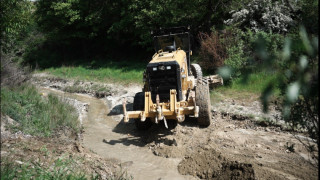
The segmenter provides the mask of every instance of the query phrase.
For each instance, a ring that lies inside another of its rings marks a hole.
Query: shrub
[[[260,51],[265,48],[268,52],[271,55],[275,57],[277,63],[269,67],[269,69],[273,69],[273,66],[277,66],[282,64],[281,57],[281,53],[279,53],[283,47],[283,43],[282,43],[284,39],[283,35],[270,32],[259,31],[255,32],[248,29],[245,32],[237,28],[231,27],[221,32],[213,31],[210,35],[202,33],[199,36],[201,41],[200,54],[202,59],[199,63],[203,68],[204,70],[211,71],[216,71],[219,67],[223,66],[227,66],[230,70],[231,73],[229,78],[233,79],[238,77],[243,74],[246,74],[247,71],[255,71],[256,67],[254,66],[260,65],[265,62],[262,61],[262,57],[256,53]],[[227,84],[228,84],[228,80],[225,79]]]
[[[246,52],[250,54],[247,55],[253,57],[255,61],[259,61],[262,59],[257,56],[256,57],[256,52],[262,50],[257,48],[260,48],[262,44],[266,50],[267,50],[269,54],[271,54],[275,56],[275,58],[280,59],[279,54],[280,56],[279,51],[281,51],[283,47],[284,36],[280,34],[269,32],[260,31],[254,32],[248,29],[245,34],[244,36],[248,45],[247,50]]]
[[[201,41],[200,54],[201,58],[200,65],[206,70],[214,71],[218,68],[224,65],[230,66],[235,70],[233,75],[238,74],[242,68],[246,65],[246,59],[244,51],[245,48],[244,43],[244,33],[238,29],[228,29],[220,32],[214,31],[210,35],[203,33],[200,34],[199,37]]]
[[[229,45],[227,48],[227,57],[224,62],[224,64],[232,68],[233,70],[233,76],[238,76],[241,74],[241,70],[247,65],[247,58],[245,53],[244,52],[245,48],[246,50],[244,39],[243,41],[245,33],[238,29],[234,29],[233,31],[233,35],[231,41],[233,43],[229,43]]]
[[[222,33],[220,34],[216,31],[214,31],[209,35],[205,33],[201,33],[199,34],[199,38],[201,42],[200,53],[200,55],[202,59],[200,62],[200,64],[204,70],[214,70],[224,65],[224,61],[227,57],[227,50],[226,45],[228,41],[227,42],[227,38],[230,35],[226,33]]]
[[[12,58],[7,54],[3,54],[1,57],[1,86],[8,86],[13,87],[21,84],[26,81],[30,78],[29,70],[27,68],[23,68],[18,65],[17,63],[13,62]]]

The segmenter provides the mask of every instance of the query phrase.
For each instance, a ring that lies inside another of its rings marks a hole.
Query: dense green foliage
[[[41,0],[33,2],[22,0],[14,0],[1,3],[4,9],[2,27],[6,27],[2,34],[9,37],[9,32],[15,32],[11,35],[24,34],[26,40],[22,43],[29,44],[24,54],[24,61],[33,66],[44,67],[56,66],[80,59],[102,59],[108,56],[116,57],[121,56],[126,57],[139,55],[137,59],[145,60],[151,56],[153,47],[150,31],[162,27],[185,26],[190,25],[194,41],[193,46],[196,55],[200,42],[198,38],[199,32],[210,33],[212,29],[222,30],[229,24],[238,27],[247,35],[247,28],[251,28],[252,34],[264,32],[273,36],[277,32],[293,33],[297,24],[305,23],[307,28],[312,33],[317,33],[317,26],[311,22],[317,23],[318,9],[316,0],[309,1],[305,0],[297,2],[292,0],[281,1],[261,0],[250,1],[228,0],[217,1],[207,0],[191,1],[187,0],[179,1],[160,1],[150,0],[128,1],[122,0],[118,1],[110,0],[85,1],[75,0],[57,0],[49,1]],[[233,43],[234,47],[228,47],[227,51],[230,55],[228,62],[236,66],[232,61],[241,62],[248,56],[242,53],[249,50],[247,40],[243,39],[241,33],[232,38],[240,40],[235,42],[244,43],[244,50],[235,49],[237,44]],[[271,28],[255,28],[252,22]],[[243,10],[249,11],[244,17],[240,15]],[[242,23],[228,23],[228,20],[234,20]],[[288,24],[284,26],[285,30],[276,30],[282,27],[288,20]],[[34,12],[32,17],[30,12]]]
[[[179,1],[148,1],[144,0],[134,1],[105,1],[101,0],[95,1],[84,1],[74,0],[68,1],[56,0],[52,1],[38,0],[36,4],[35,18],[41,32],[45,34],[45,39],[37,44],[33,44],[32,49],[25,54],[25,59],[34,66],[47,67],[51,65],[60,65],[61,63],[76,59],[89,59],[91,58],[100,59],[110,55],[115,57],[122,56],[133,56],[142,55],[142,59],[148,58],[152,55],[153,47],[150,31],[162,27],[183,26],[190,25],[195,38],[200,31],[209,31],[213,24],[224,26],[223,25],[224,16],[228,16],[228,6],[232,1],[225,0],[217,2],[210,0],[191,1],[187,0]],[[208,8],[208,12],[203,10]]]
[[[259,45],[260,40],[264,43],[266,50],[274,55],[274,56],[279,57],[278,51],[282,49],[284,39],[284,35],[270,32],[259,31],[255,32],[249,29],[243,30],[245,31],[233,27],[228,29],[221,33],[215,30],[209,35],[202,35],[201,38],[200,54],[202,59],[199,63],[202,65],[203,69],[209,72],[209,74],[215,73],[218,67],[225,65],[232,68],[232,78],[238,77],[244,72],[250,70],[254,70],[255,66],[261,63],[261,58],[257,56],[256,49]]]
[[[319,107],[319,91],[318,80],[319,72],[318,65],[319,67],[318,46],[318,37],[309,37],[304,27],[300,27],[300,39],[286,39],[285,45],[280,59],[281,59],[280,67],[277,68],[278,83],[268,85],[270,88],[265,90],[262,97],[269,96],[269,90],[278,84],[283,96],[283,115],[286,121],[290,123],[295,128],[302,128],[308,130],[310,136],[315,139],[319,144],[319,121],[318,117]],[[278,59],[271,59],[271,61],[275,61]]]
[[[318,125],[319,121],[318,117],[319,107],[319,98],[318,94],[319,90],[318,83],[318,36],[308,36],[304,27],[300,26],[299,37],[287,37],[281,50],[274,51],[268,47],[268,43],[262,35],[256,42],[255,52],[258,58],[262,62],[256,62],[252,64],[256,71],[266,71],[273,74],[275,78],[267,84],[265,88],[262,91],[261,99],[265,111],[268,111],[268,105],[270,101],[270,97],[276,92],[280,91],[280,98],[282,101],[282,111],[284,120],[290,124],[295,129],[300,129],[307,130],[310,136],[319,143],[319,127]],[[245,79],[244,84],[248,83],[247,79],[249,79],[250,74],[246,73],[241,77]]]
[[[302,24],[304,24],[308,32],[308,33],[317,34],[319,33],[319,1],[315,0],[303,0],[301,1],[297,1],[302,4],[301,5],[300,12],[301,10],[301,20]]]
[[[45,136],[49,136],[55,129],[61,126],[68,126],[74,130],[75,132],[79,131],[79,125],[77,112],[73,106],[62,102],[59,98],[55,96],[50,94],[44,99],[37,91],[35,87],[30,85],[25,84],[21,86],[13,88],[3,87],[1,89],[1,113],[7,115],[19,123],[19,125],[13,125],[13,129],[17,130],[33,135]]]
[[[226,7],[230,1],[221,1],[219,5],[210,0],[190,1],[185,0],[181,1],[148,1],[144,0],[134,1],[81,1],[77,0],[65,1],[58,0],[50,1],[39,0],[37,4],[37,20],[44,31],[60,39],[73,38],[77,38],[83,40],[87,40],[97,38],[110,39],[124,46],[127,42],[131,45],[139,44],[150,45],[150,30],[161,27],[167,27],[183,25],[189,25],[193,26],[195,31],[203,30],[207,30],[211,27],[212,23],[222,24],[223,18],[223,14],[216,16],[221,13],[227,14]],[[209,9],[209,11],[202,11],[205,9]],[[215,10],[215,14],[210,13]]]
[[[31,2],[27,0],[2,0],[0,4],[1,14],[1,19],[0,23],[1,31],[1,52],[8,53],[11,51],[16,50],[17,42],[26,37],[25,33],[29,25],[33,20],[32,19],[32,11],[31,11],[33,6]]]

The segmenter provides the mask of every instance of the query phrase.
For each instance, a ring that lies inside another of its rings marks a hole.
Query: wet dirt
[[[127,169],[128,174],[132,175],[136,179],[194,179],[194,177],[189,175],[180,175],[177,167],[182,158],[167,158],[156,156],[150,152],[149,147],[142,141],[141,141],[139,136],[134,136],[136,131],[132,123],[128,125],[121,122],[120,123],[114,120],[108,115],[109,111],[107,106],[104,101],[87,95],[66,93],[61,91],[47,88],[42,88],[39,90],[43,93],[52,93],[61,96],[75,99],[88,104],[88,111],[82,122],[83,122],[84,131],[82,135],[83,139],[83,146],[90,149],[102,157],[119,159],[122,163],[123,168]]]
[[[88,104],[88,111],[83,116],[83,146],[90,149],[102,157],[119,159],[123,168],[136,179],[318,179],[318,152],[317,145],[304,134],[297,134],[287,131],[283,131],[282,127],[272,124],[265,124],[257,123],[250,115],[254,112],[261,112],[260,107],[255,107],[253,102],[249,108],[241,103],[241,108],[234,107],[240,111],[235,113],[230,108],[238,104],[236,102],[225,100],[224,107],[229,108],[227,113],[225,109],[213,108],[213,117],[212,124],[206,128],[199,128],[195,119],[189,118],[181,124],[169,123],[169,129],[165,128],[163,124],[153,125],[148,131],[138,132],[132,122],[125,124],[121,121],[121,97],[127,96],[131,100],[138,88],[121,88],[129,92],[125,95],[120,94],[100,99],[84,94],[75,94],[67,93],[50,88],[41,88],[41,91],[71,98]],[[310,153],[302,143],[308,144],[309,147],[313,147],[313,153]],[[250,109],[250,112],[241,114],[240,109]],[[277,116],[278,112],[271,114],[270,119]],[[127,105],[129,111],[132,104]]]
[[[191,156],[187,156],[179,165],[179,172],[182,174],[191,174],[198,177],[202,179],[246,179],[251,180],[255,179],[254,169],[251,164],[240,163],[236,161],[230,161],[223,157],[221,153],[219,153],[213,149],[199,149],[197,153],[193,153]]]
[[[317,164],[317,160],[312,158],[311,155],[298,139],[288,132],[282,132],[279,127],[264,127],[258,126],[249,120],[232,120],[232,117],[223,119],[221,114],[216,114],[212,125],[207,128],[201,129],[195,125],[194,120],[190,119],[181,124],[177,125],[172,134],[165,137],[161,137],[155,142],[149,144],[154,154],[164,157],[181,157],[184,159],[178,164],[178,169],[181,174],[189,174],[202,179],[317,179],[318,175]],[[175,142],[174,145],[165,143],[169,141]],[[292,144],[292,153],[289,149]]]

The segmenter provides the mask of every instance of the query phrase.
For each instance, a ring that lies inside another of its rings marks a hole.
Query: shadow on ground
[[[123,105],[121,104],[114,106],[107,115],[110,116],[118,115],[122,115],[123,113]],[[126,110],[129,111],[133,110],[133,103],[130,103],[126,104]]]
[[[109,140],[111,141],[104,140],[103,142],[108,144],[113,145],[120,143],[126,146],[133,145],[142,147],[148,144],[153,142],[155,143],[159,143],[161,138],[163,142],[163,139],[169,135],[173,135],[174,130],[177,125],[177,120],[167,120],[168,130],[165,126],[163,121],[161,121],[157,124],[154,123],[148,130],[142,131],[137,129],[135,125],[135,119],[130,119],[128,123],[124,123],[122,119],[115,127],[114,127],[112,131],[121,134],[126,135],[126,137],[116,140]],[[194,127],[199,127],[197,123],[197,119],[192,117],[186,117],[185,121],[179,124],[183,126]],[[122,103],[112,108],[108,114],[108,116],[114,116],[123,114],[123,108]],[[131,111],[134,103],[127,103],[126,106],[127,111]]]
[[[114,127],[112,131],[121,134],[126,135],[126,137],[117,140],[113,140],[107,141],[108,140],[103,140],[104,143],[109,143],[107,144],[114,145],[120,143],[126,146],[133,145],[141,147],[145,146],[150,143],[154,142],[155,143],[159,143],[161,139],[165,138],[166,136],[173,135],[174,130],[177,125],[177,122],[173,120],[167,120],[168,130],[165,126],[163,121],[162,121],[157,124],[153,124],[148,130],[142,131],[137,129],[135,125],[134,119],[130,119],[128,123],[123,123],[125,122],[121,121]],[[190,124],[192,124],[191,121]],[[187,124],[189,123],[188,121]]]

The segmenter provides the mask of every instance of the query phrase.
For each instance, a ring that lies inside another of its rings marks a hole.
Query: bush
[[[240,30],[235,28],[231,29],[224,30],[220,32],[214,31],[209,35],[202,32],[199,36],[201,43],[200,51],[200,55],[202,59],[199,63],[203,68],[205,70],[214,71],[221,66],[226,65],[232,68],[235,72],[233,75],[241,73],[240,71],[246,64],[247,59],[244,50],[246,49],[244,39],[244,33]]]
[[[262,44],[266,50],[267,50],[269,54],[271,54],[275,56],[275,58],[280,59],[280,55],[279,53],[282,49],[283,48],[284,36],[280,34],[269,32],[260,31],[254,32],[248,29],[244,36],[248,45],[246,53],[247,51],[247,55],[253,57],[255,61],[261,61],[261,58],[256,55],[256,52],[262,50],[257,48],[260,48]]]
[[[226,40],[230,35],[226,33],[221,33],[221,34],[216,31],[214,31],[209,35],[205,33],[201,33],[199,34],[199,38],[201,42],[200,53],[202,60],[199,62],[203,69],[206,70],[211,70],[215,71],[218,68],[224,65],[224,62],[227,57],[227,50],[226,45],[228,41]]]
[[[23,68],[16,63],[13,62],[12,58],[9,57],[11,56],[7,54],[3,54],[1,57],[1,86],[8,86],[12,87],[17,86],[28,80],[30,77],[29,71],[27,68]]]
[[[238,29],[234,29],[233,32],[232,41],[227,48],[227,54],[228,56],[226,60],[225,58],[224,64],[232,68],[233,69],[233,73],[232,76],[238,76],[241,74],[241,70],[247,65],[247,58],[245,53],[244,52],[245,48],[244,36],[245,35],[242,31]]]
[[[210,35],[202,33],[199,35],[201,42],[200,55],[202,59],[199,63],[203,68],[205,70],[212,72],[216,71],[218,67],[224,66],[228,67],[231,73],[228,79],[233,79],[245,74],[250,71],[255,72],[256,66],[261,66],[263,62],[262,57],[256,53],[262,50],[262,49],[266,49],[270,55],[274,56],[273,58],[277,59],[275,64],[271,65],[268,69],[274,69],[274,67],[283,64],[281,60],[281,54],[280,52],[283,48],[283,43],[284,39],[283,35],[270,32],[259,31],[255,32],[248,29],[245,31],[232,27],[227,27],[229,28],[221,32],[213,31]],[[229,84],[229,80],[225,79],[226,84]]]

